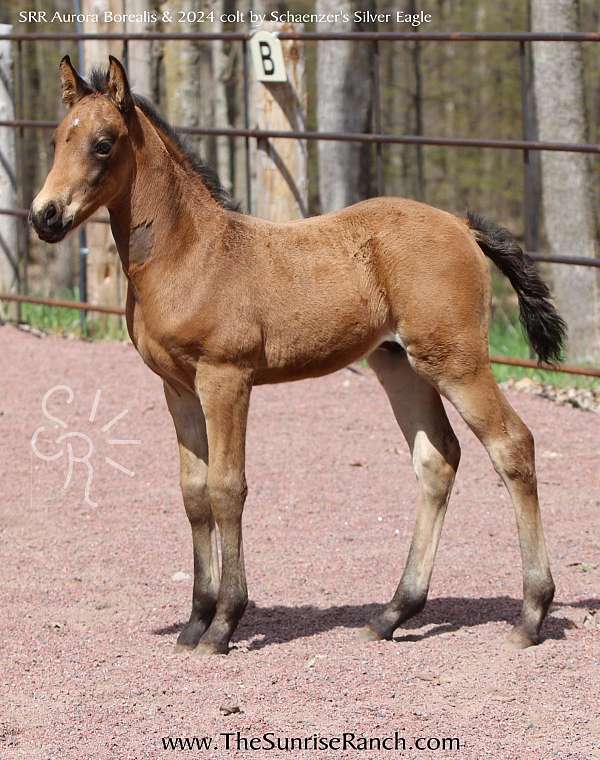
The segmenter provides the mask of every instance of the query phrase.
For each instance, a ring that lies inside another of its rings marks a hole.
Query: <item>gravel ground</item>
[[[427,608],[388,642],[364,643],[356,631],[395,589],[410,540],[416,491],[408,454],[372,374],[345,371],[320,380],[255,389],[249,430],[248,477],[250,491],[245,514],[246,558],[251,602],[228,657],[200,658],[173,653],[177,632],[187,615],[191,591],[191,541],[179,494],[175,440],[158,379],[145,368],[130,345],[34,337],[7,326],[0,328],[2,367],[0,415],[1,506],[2,676],[0,690],[0,757],[28,760],[122,760],[169,757],[350,757],[573,758],[599,758],[600,558],[600,440],[598,416],[527,395],[510,393],[511,400],[535,433],[542,505],[558,595],[540,646],[523,652],[506,652],[501,644],[518,612],[521,581],[514,520],[508,499],[479,444],[453,413],[452,419],[463,446],[463,457],[443,536]],[[345,732],[383,738],[397,731],[406,741],[407,751],[312,750],[225,750],[225,732],[249,738],[272,732],[278,737],[338,736]],[[95,446],[88,504],[84,501],[85,465],[76,462],[70,487],[63,493],[68,445],[83,459],[88,442],[82,437],[55,442],[59,432],[87,434]],[[208,737],[218,748],[176,752],[162,749],[162,737]],[[459,738],[459,752],[408,749],[419,739]],[[69,426],[54,430],[40,407],[45,392],[57,385],[69,385],[75,395],[69,405],[64,388],[49,396],[46,410]],[[61,458],[49,462],[33,455],[29,440],[40,426],[36,448],[47,457],[63,451]],[[88,421],[97,390],[101,390],[93,424]],[[109,444],[116,438],[139,439],[141,444]],[[106,431],[101,428],[122,411],[129,410]],[[107,456],[135,475],[109,466]]]

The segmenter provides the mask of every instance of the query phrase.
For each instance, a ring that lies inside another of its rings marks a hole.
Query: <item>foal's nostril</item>
[[[51,226],[55,224],[59,221],[59,210],[56,204],[52,202],[49,202],[43,212],[43,220],[46,226]]]

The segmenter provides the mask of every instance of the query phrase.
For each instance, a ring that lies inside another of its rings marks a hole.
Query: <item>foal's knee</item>
[[[206,468],[197,468],[191,471],[182,471],[180,481],[181,490],[186,512],[191,523],[202,521],[210,514],[210,499],[207,481],[207,475]]]
[[[436,448],[426,435],[421,432],[417,434],[413,450],[413,464],[416,476],[421,486],[429,496],[439,501],[444,501],[448,496],[453,483],[460,460],[461,451],[459,443],[452,430],[448,430]]]
[[[237,519],[241,516],[247,495],[247,485],[244,473],[236,470],[225,470],[214,473],[209,471],[207,482],[208,493],[216,520],[232,518]]]

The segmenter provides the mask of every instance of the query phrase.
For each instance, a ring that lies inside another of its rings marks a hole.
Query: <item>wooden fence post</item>
[[[274,221],[285,221],[308,216],[308,154],[306,141],[276,138],[272,139],[258,139],[253,180],[253,214]],[[257,81],[254,69],[251,69],[253,117],[256,129],[304,131],[306,118],[306,92],[304,42],[296,40],[282,41],[283,55],[287,76],[287,82],[265,82]],[[300,32],[304,30],[303,24],[280,23],[264,23],[260,30],[269,32],[286,31]]]
[[[0,218],[0,291],[8,292],[17,290],[19,268],[18,255],[18,217],[2,214]],[[15,209],[17,205],[16,151],[15,130],[8,127],[0,127],[0,209]],[[0,41],[0,120],[11,120],[15,118],[14,101],[14,82],[11,40]],[[12,33],[12,25],[0,24],[0,34],[8,34]],[[11,308],[9,315],[13,316]]]

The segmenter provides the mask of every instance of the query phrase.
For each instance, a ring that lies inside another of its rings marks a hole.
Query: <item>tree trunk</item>
[[[318,42],[317,55],[317,121],[319,131],[365,132],[370,130],[371,85],[368,73],[370,69],[370,48],[368,43],[350,41]],[[319,164],[319,187],[321,211],[325,212],[344,207],[369,195],[369,175],[365,158],[371,155],[370,147],[352,143],[321,141],[318,148]],[[335,0],[316,0],[317,13],[335,13],[343,10],[350,14],[365,7],[355,0],[345,0],[341,5]],[[319,32],[347,32],[348,26],[341,22],[321,25]]]
[[[585,154],[554,152],[542,152],[542,191],[546,235],[552,255],[596,256],[596,222],[593,204],[593,191],[589,159]],[[534,77],[539,136],[541,141],[585,142],[587,138],[587,123],[584,102],[582,48],[578,44],[538,42],[533,47]],[[600,355],[600,302],[598,276],[594,269],[574,266],[555,266],[554,289],[557,303],[569,327],[568,357],[572,360],[592,360]],[[531,0],[533,32],[575,32],[579,30],[578,0]]]
[[[158,47],[156,41],[130,40],[128,47],[127,73],[130,85],[134,92],[151,100],[155,100],[156,62],[156,53]],[[143,14],[145,10],[152,10],[152,0],[126,0],[126,10],[128,14]],[[155,25],[151,23],[145,24],[133,23],[135,24],[126,24],[126,31],[138,33],[155,31]]]
[[[164,90],[163,94],[168,118],[174,126],[199,127],[213,127],[214,120],[213,62],[211,48],[214,42],[200,42],[196,40],[165,41],[163,49],[164,79]],[[207,0],[199,3],[195,0],[174,0],[168,9],[173,12],[174,20],[165,30],[172,33],[205,32],[216,32],[214,21],[206,20],[200,24],[194,21],[194,14],[201,12],[208,13],[213,10],[216,18],[217,12]],[[204,137],[196,135],[186,135],[186,141],[193,149],[195,153],[214,168],[216,163],[215,137]],[[179,11],[187,13],[186,21],[177,21]]]
[[[245,128],[244,83],[244,52],[241,42],[231,42],[229,49],[227,74],[224,78],[224,87],[226,96],[229,125],[236,128]],[[230,145],[232,181],[232,193],[235,198],[243,201],[243,206],[249,213],[251,211],[247,189],[250,182],[250,172],[247,168],[246,152],[250,153],[250,140],[242,138],[232,138]],[[246,18],[251,6],[250,0],[237,0],[234,5]],[[235,24],[235,31],[248,31],[245,23]],[[250,68],[251,62],[248,55],[248,63]],[[250,70],[249,79],[253,76]],[[252,6],[257,10],[256,3]]]
[[[229,74],[229,59],[226,48],[226,43],[221,40],[216,40],[211,43],[211,62],[213,74],[214,100],[214,126],[221,128],[229,127],[227,94],[226,85]],[[233,177],[231,147],[230,138],[221,136],[215,138],[215,163],[214,167],[222,183],[229,192],[233,192]],[[214,7],[216,18],[214,24],[214,31],[220,33],[224,31],[223,23],[219,19],[226,9],[225,0],[216,0]]]
[[[306,140],[273,139],[258,140],[254,166],[253,212],[258,216],[274,221],[285,221],[308,216],[308,157]],[[306,116],[306,92],[304,47],[301,41],[291,40],[282,42],[284,60],[289,81],[276,83],[266,83],[257,81],[252,70],[252,88],[251,99],[254,123],[259,130],[304,131]],[[301,24],[264,23],[260,29],[267,31],[304,31]]]
[[[407,75],[410,65],[410,54],[409,45],[402,43],[380,44],[381,72],[382,132],[390,134],[408,134],[413,131],[412,116],[412,83]],[[413,146],[398,144],[383,145],[384,167],[384,186],[386,195],[407,196],[416,196],[415,184],[411,172],[413,164]],[[387,0],[377,4],[378,11],[392,13],[399,11],[408,12],[408,1]],[[397,31],[395,24],[390,23],[385,26],[383,31]]]
[[[0,218],[0,291],[10,292],[16,290],[19,276],[17,217],[2,214]],[[14,129],[0,129],[0,207],[13,210],[17,205],[17,166],[15,136]],[[0,46],[0,118],[7,120],[14,119],[14,87],[11,49],[12,45],[11,41],[1,41]],[[0,23],[0,32],[7,34],[13,32],[13,26]]]

